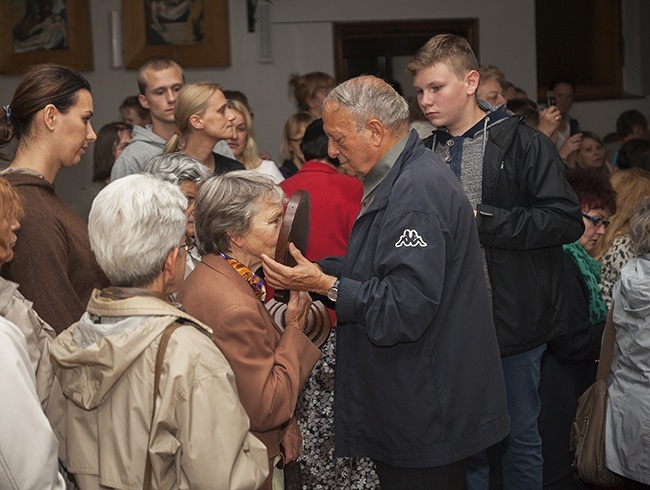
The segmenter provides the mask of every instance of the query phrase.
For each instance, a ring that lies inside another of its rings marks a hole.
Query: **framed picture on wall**
[[[64,64],[80,71],[93,71],[93,57],[89,0],[0,0],[0,73],[7,74],[21,73],[30,65],[47,62]]]
[[[122,22],[124,63],[126,68],[137,68],[148,58],[155,55],[163,55],[172,58],[184,67],[230,66],[230,53],[228,7],[228,0],[122,0]]]

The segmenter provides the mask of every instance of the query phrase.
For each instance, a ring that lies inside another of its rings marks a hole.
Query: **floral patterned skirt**
[[[332,329],[330,337],[322,348],[322,355],[307,382],[298,400],[296,415],[303,439],[303,453],[300,459],[302,474],[303,490],[356,490],[379,489],[380,487],[374,464],[369,458],[334,458],[334,421],[333,406],[336,329]]]

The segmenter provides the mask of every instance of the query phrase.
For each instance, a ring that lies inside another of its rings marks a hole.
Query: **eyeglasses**
[[[177,248],[182,249],[186,252],[186,253],[193,248],[194,244],[194,241],[191,239],[187,239],[186,237],[186,240]]]
[[[602,218],[596,218],[589,215],[585,213],[582,213],[583,217],[590,221],[596,228],[600,227],[601,225],[605,227],[606,228],[608,227],[610,223],[609,221]]]

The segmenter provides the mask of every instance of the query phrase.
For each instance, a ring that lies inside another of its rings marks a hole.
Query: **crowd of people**
[[[650,489],[650,452],[642,428],[650,415],[648,363],[650,327],[650,144],[647,119],[635,109],[619,115],[615,132],[602,138],[570,116],[576,88],[567,78],[551,82],[547,106],[539,107],[496,66],[480,64],[466,39],[441,33],[422,46],[406,66],[418,97],[407,103],[396,84],[365,74],[339,83],[322,71],[289,77],[298,108],[285,122],[278,163],[255,143],[254,114],[245,95],[210,82],[187,82],[179,62],[156,55],[138,69],[139,95],[126,98],[119,109],[123,119],[93,131],[93,96],[88,80],[71,68],[53,64],[32,65],[22,76],[9,103],[0,109],[0,147],[16,147],[0,177],[0,367],[4,381],[0,390],[0,488],[41,488],[405,489],[489,490],[588,489],[571,464],[570,431],[580,395],[594,382],[605,321],[611,310],[617,337],[610,376],[605,440],[607,467],[622,477],[624,489]],[[275,259],[287,199],[299,189],[310,192],[309,239],[304,251],[289,243],[294,268]],[[70,206],[57,195],[53,182],[60,169],[78,164],[91,144],[94,151],[93,178]],[[315,301],[328,306],[334,329],[320,349],[304,333]],[[290,291],[281,327],[267,309],[270,288]]]

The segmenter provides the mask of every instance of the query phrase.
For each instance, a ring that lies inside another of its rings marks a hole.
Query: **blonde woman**
[[[312,121],[316,119],[315,116],[308,112],[302,111],[293,114],[289,116],[284,126],[282,143],[281,148],[281,155],[284,160],[280,170],[284,177],[288,178],[296,174],[305,162],[305,159],[300,148],[305,131],[307,127]]]
[[[595,133],[588,131],[582,131],[580,148],[569,156],[569,163],[579,168],[585,168],[594,169],[603,172],[606,176],[611,176],[612,172],[612,168],[610,164],[606,159],[606,148],[601,138]]]
[[[260,157],[257,145],[254,140],[252,116],[244,104],[238,100],[230,99],[228,102],[228,106],[234,115],[234,135],[228,139],[228,143],[236,159],[244,166],[246,170],[253,170],[270,176],[276,185],[284,180],[284,177],[275,163],[270,160],[265,160]]]
[[[219,174],[234,170],[240,170],[244,168],[240,163],[233,159],[214,152],[215,145],[220,141],[228,139],[233,135],[235,115],[228,106],[226,98],[217,84],[206,82],[187,83],[180,89],[175,103],[174,114],[177,131],[170,139],[165,148],[164,153],[180,152],[193,157],[207,167],[212,173]]]
[[[634,256],[628,232],[630,220],[643,201],[650,196],[650,173],[638,168],[620,170],[614,174],[611,180],[613,188],[616,192],[616,201],[617,211],[612,217],[604,235],[596,244],[590,253],[593,257],[599,261],[602,267],[601,276],[601,290],[608,307],[611,307],[613,287],[619,276],[621,268]]]

